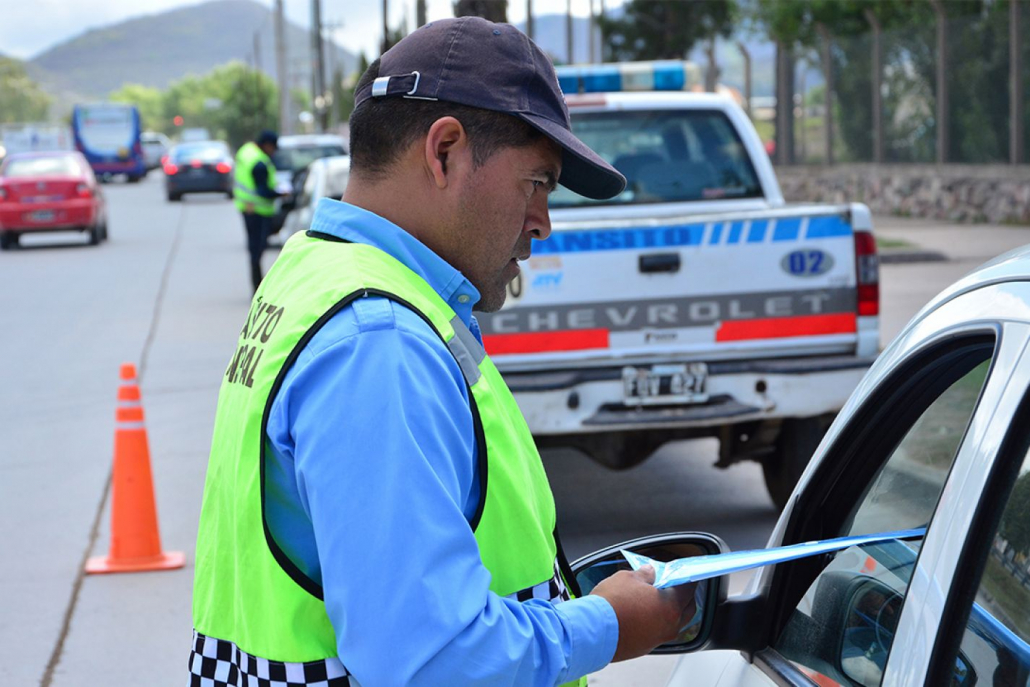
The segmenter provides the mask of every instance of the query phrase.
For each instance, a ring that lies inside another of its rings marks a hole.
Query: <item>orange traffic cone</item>
[[[114,448],[111,539],[108,556],[89,558],[85,569],[87,573],[109,573],[171,569],[185,566],[185,555],[181,552],[163,552],[161,548],[150,464],[148,444],[140,393],[136,380],[136,370],[134,365],[126,363],[121,366]]]

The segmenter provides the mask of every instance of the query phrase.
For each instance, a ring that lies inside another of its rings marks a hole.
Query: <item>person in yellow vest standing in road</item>
[[[208,687],[255,684],[339,687],[585,684],[585,676],[614,660],[634,658],[675,637],[694,613],[693,588],[655,589],[653,568],[619,572],[580,597],[557,535],[554,499],[531,433],[509,389],[486,353],[473,310],[496,311],[532,247],[551,233],[547,196],[558,183],[593,199],[610,198],[625,189],[625,178],[574,136],[551,60],[514,26],[465,16],[433,22],[414,31],[374,62],[358,82],[350,129],[351,173],[343,200],[321,199],[308,231],[292,235],[257,291],[221,385],[197,542],[189,684]]]
[[[252,283],[255,292],[262,279],[261,257],[265,249],[275,209],[275,201],[281,194],[276,191],[275,168],[271,158],[277,148],[278,135],[273,131],[265,130],[254,141],[244,144],[237,153],[235,163],[234,203],[243,216],[247,238]]]

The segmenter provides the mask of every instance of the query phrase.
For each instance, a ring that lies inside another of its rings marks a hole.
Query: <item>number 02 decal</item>
[[[807,249],[794,251],[785,255],[781,261],[781,268],[791,276],[808,277],[822,275],[832,269],[834,262],[832,255],[818,249]]]

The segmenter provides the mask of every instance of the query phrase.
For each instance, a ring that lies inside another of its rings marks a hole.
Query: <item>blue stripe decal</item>
[[[615,229],[560,231],[555,232],[545,241],[534,243],[533,251],[535,255],[565,253],[575,253],[689,246],[701,246],[704,240],[705,224],[690,224],[631,229]],[[810,240],[851,235],[852,231],[849,224],[836,217],[819,217],[810,220],[806,239]],[[725,233],[726,237],[725,245],[739,245],[744,239],[744,221],[730,224],[714,223],[708,245],[718,245]],[[801,221],[798,217],[778,220],[772,234],[772,241],[786,242],[790,241],[799,242]],[[764,241],[769,234],[769,220],[754,220],[746,237],[746,243],[759,243]]]
[[[693,224],[641,229],[580,231],[552,233],[549,239],[534,246],[534,253],[539,254],[605,251],[644,248],[654,248],[680,246],[696,246],[701,244],[704,232],[704,224]]]
[[[800,232],[801,218],[779,219],[774,230],[773,239],[774,242],[785,241],[796,241]]]
[[[765,239],[768,223],[766,220],[753,220],[748,234],[747,243],[762,243]]]
[[[852,229],[850,225],[837,216],[827,216],[825,217],[814,217],[810,219],[807,235],[808,239],[828,238],[846,236],[852,236]]]

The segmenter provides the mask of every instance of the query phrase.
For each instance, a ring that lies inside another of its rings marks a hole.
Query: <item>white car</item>
[[[156,169],[161,166],[163,157],[168,153],[172,146],[171,140],[164,133],[147,131],[140,134],[140,140],[143,152],[145,165],[148,170]]]
[[[339,199],[345,191],[349,177],[350,167],[350,156],[333,156],[318,159],[310,163],[308,167],[300,171],[295,178],[298,184],[293,203],[285,217],[282,234],[284,240],[296,232],[309,230],[318,200],[326,197]]]
[[[322,158],[334,156],[344,156],[347,152],[347,142],[343,137],[332,134],[302,134],[280,136],[278,140],[278,148],[272,157],[276,170],[276,187],[279,192],[286,194],[284,198],[277,201],[277,209],[272,221],[272,234],[276,233],[283,227],[286,216],[297,203],[293,195],[300,192],[302,183],[295,182],[294,175],[299,174],[315,161]]]
[[[768,544],[773,547],[838,537],[927,527],[925,536],[854,547],[760,569],[745,592],[727,599],[725,577],[702,583],[703,611],[677,644],[660,647],[660,653],[684,653],[670,680],[670,686],[863,685],[1026,685],[1030,676],[1030,368],[1030,250],[1028,246],[998,257],[944,291],[918,314],[875,362],[826,434],[785,507]],[[630,548],[657,560],[724,551],[726,546],[713,536],[693,533],[651,537],[594,554],[572,565],[583,592],[619,566],[619,548]]]

